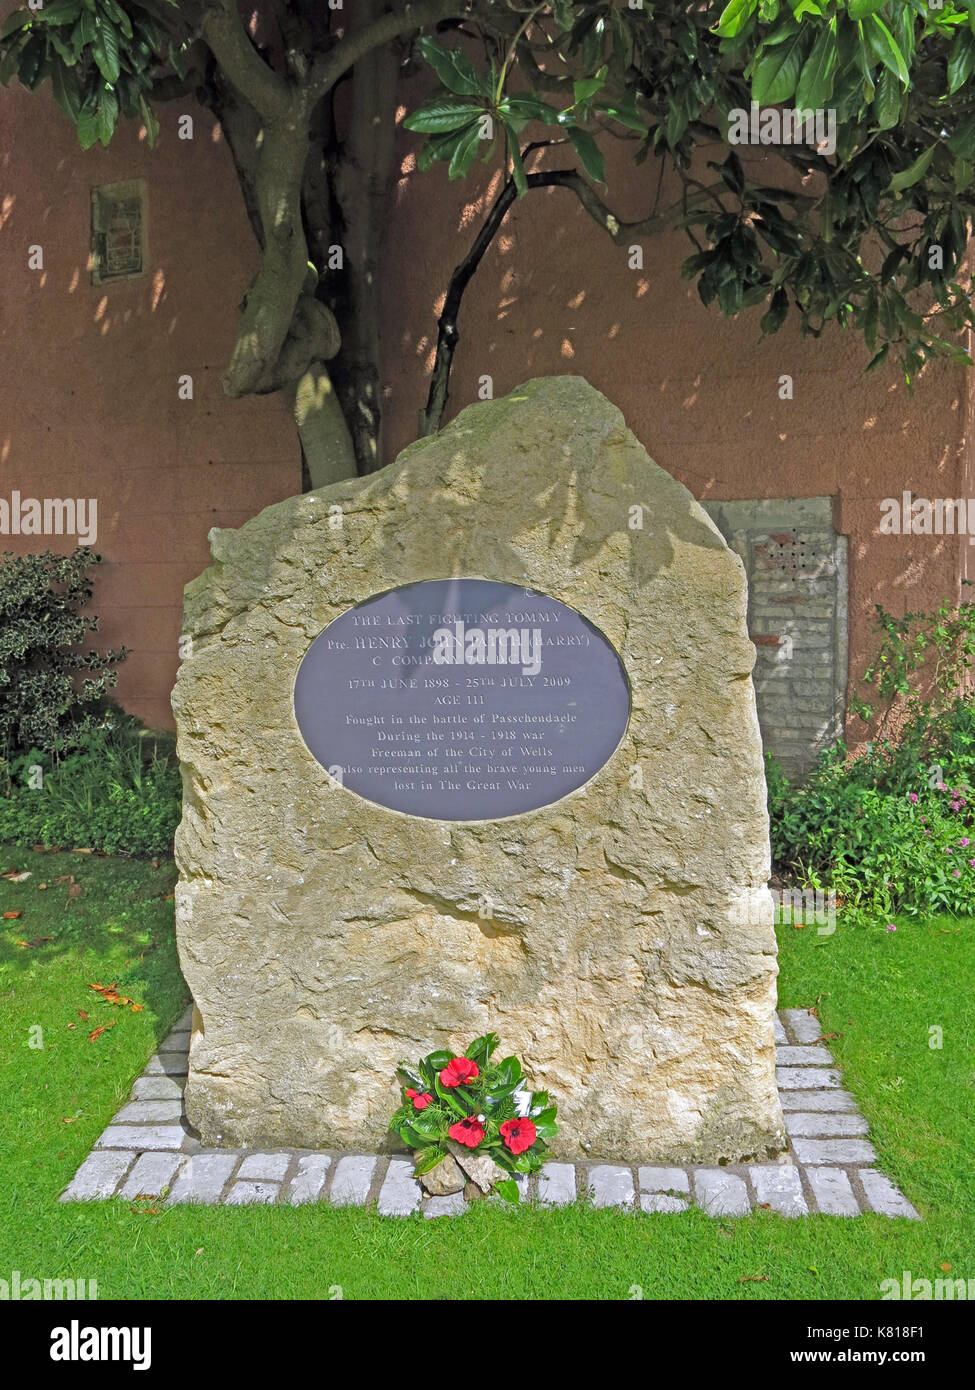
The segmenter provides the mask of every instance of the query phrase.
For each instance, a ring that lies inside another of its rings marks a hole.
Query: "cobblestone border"
[[[776,1019],[777,1079],[790,1145],[777,1163],[718,1167],[626,1165],[608,1162],[549,1162],[534,1179],[518,1178],[523,1197],[550,1206],[566,1205],[586,1195],[594,1206],[677,1214],[694,1204],[712,1216],[739,1217],[760,1206],[790,1218],[816,1213],[850,1217],[865,1212],[920,1220],[913,1206],[875,1165],[876,1155],[854,1097],[844,1090],[829,1049],[822,1044],[818,1019],[803,1010],[782,1010]],[[409,1157],[292,1150],[262,1151],[202,1148],[182,1112],[191,1022],[189,1009],[134,1083],[130,1099],[104,1131],[59,1200],[66,1201],[165,1195],[166,1203],[225,1204],[331,1202],[334,1206],[376,1203],[381,1215],[404,1216],[420,1211],[428,1218],[462,1213],[467,1205],[463,1193],[426,1197],[415,1178]]]

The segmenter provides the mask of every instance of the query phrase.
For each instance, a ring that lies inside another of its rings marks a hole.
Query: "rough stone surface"
[[[635,1191],[632,1173],[628,1168],[611,1165],[597,1165],[592,1168],[589,1175],[589,1188],[593,1205],[597,1207],[620,1206],[629,1207],[633,1204]]]
[[[850,1137],[865,1136],[868,1131],[867,1123],[862,1114],[824,1111],[814,1112],[791,1111],[785,1114],[787,1132],[790,1136],[811,1137]]]
[[[753,1165],[749,1171],[759,1204],[788,1217],[808,1215],[808,1207],[803,1192],[798,1169],[790,1164]]]
[[[366,1200],[377,1160],[370,1156],[348,1156],[339,1160],[335,1172],[329,1197],[334,1205],[361,1204]]]
[[[468,1208],[462,1192],[431,1197],[423,1203],[422,1209],[424,1217],[431,1219],[442,1216],[454,1216],[463,1214]]]
[[[177,1177],[168,1200],[173,1203],[187,1203],[214,1204],[219,1202],[224,1187],[238,1161],[238,1155],[233,1153],[205,1152],[194,1155],[188,1160]]]
[[[330,1156],[317,1154],[303,1156],[299,1161],[298,1170],[290,1184],[288,1192],[288,1200],[295,1205],[318,1199],[324,1187],[332,1161]]]
[[[106,1198],[114,1194],[119,1182],[127,1170],[132,1160],[132,1153],[123,1151],[96,1151],[86,1158],[60,1200],[64,1201]]]
[[[543,1205],[560,1206],[570,1204],[576,1200],[577,1195],[574,1165],[554,1162],[544,1164],[539,1173],[538,1182],[538,1199]]]
[[[182,1077],[145,1075],[136,1079],[132,1089],[133,1099],[141,1101],[176,1099],[182,1101],[184,1086]]]
[[[689,492],[650,461],[617,409],[579,377],[531,381],[502,399],[469,407],[439,435],[413,445],[385,470],[272,505],[237,531],[211,531],[214,565],[186,589],[184,630],[189,642],[173,695],[184,781],[183,818],[178,833],[177,927],[181,962],[200,1014],[191,1049],[186,1112],[207,1145],[381,1149],[398,1096],[393,1071],[400,1057],[463,1044],[490,1028],[523,1060],[534,1084],[559,1096],[561,1131],[552,1155],[688,1163],[759,1157],[785,1147],[774,1073],[775,948],[764,774],[752,681],[743,566]],[[551,806],[497,822],[443,823],[403,815],[366,802],[334,783],[301,741],[291,702],[295,671],[312,641],[335,618],[366,597],[403,584],[455,575],[482,576],[539,590],[583,613],[614,643],[630,677],[633,712],[619,748],[587,786]],[[482,901],[493,904],[490,922],[477,918]],[[634,506],[643,508],[643,528],[631,528]]]
[[[819,1139],[795,1138],[792,1147],[800,1162],[817,1165],[847,1165],[872,1163],[877,1158],[871,1142],[864,1139]]]
[[[182,1155],[161,1151],[151,1151],[142,1154],[135,1163],[119,1195],[131,1200],[140,1195],[160,1196],[165,1188],[171,1187],[176,1174],[182,1165],[186,1161]]]
[[[408,1216],[419,1208],[422,1197],[422,1190],[419,1183],[413,1176],[413,1163],[411,1159],[403,1158],[392,1158],[379,1194],[377,1205],[380,1214],[390,1216]]]
[[[143,1193],[161,1198],[172,1184],[176,1201],[240,1204],[284,1201],[294,1204],[325,1199],[333,1162],[343,1166],[336,1193],[341,1202],[361,1206],[375,1196],[380,1214],[405,1217],[423,1207],[430,1216],[462,1212],[467,1202],[486,1197],[475,1183],[467,1181],[461,1191],[425,1200],[410,1157],[394,1156],[383,1173],[377,1155],[289,1151],[278,1152],[210,1151],[195,1168],[188,1165],[186,1153],[152,1150],[99,1148],[87,1158],[60,1200],[121,1197],[130,1201]],[[815,1163],[803,1162],[794,1146],[806,1136],[798,1135],[775,1164],[707,1170],[673,1166],[640,1166],[636,1188],[628,1165],[547,1162],[533,1182],[524,1174],[515,1175],[522,1199],[553,1207],[573,1202],[579,1194],[631,1211],[636,1195],[643,1213],[679,1214],[690,1206],[692,1179],[698,1204],[717,1215],[743,1215],[749,1204],[766,1206],[787,1217],[810,1212],[851,1217],[872,1209],[888,1217],[920,1218],[913,1207],[885,1176],[869,1166],[875,1161],[872,1146],[834,1151]],[[866,1126],[848,1091],[790,1091],[782,1094],[787,1120]],[[133,1086],[133,1097],[139,1093],[140,1083],[167,1081],[165,1077],[140,1077]],[[498,1194],[489,1195],[487,1201],[511,1209]],[[185,1164],[188,1168],[185,1182],[177,1186],[176,1179]],[[812,1108],[805,1112],[793,1103],[807,1100]],[[114,1125],[133,1134],[143,1127]],[[186,1144],[198,1142],[187,1134]]]
[[[465,1177],[454,1158],[448,1154],[430,1171],[423,1174],[420,1180],[424,1189],[433,1195],[442,1196],[462,1191],[465,1183]]]
[[[872,1169],[860,1170],[859,1175],[871,1209],[878,1214],[890,1217],[906,1217],[910,1219],[920,1219],[916,1210],[885,1174]]]
[[[687,1174],[679,1168],[667,1167],[641,1167],[638,1172],[638,1178],[641,1191],[652,1193],[689,1193],[689,1180]]]
[[[842,1169],[810,1166],[805,1171],[820,1212],[826,1215],[855,1216],[859,1214],[860,1208],[848,1176]]]
[[[640,1193],[640,1206],[642,1211],[649,1213],[657,1212],[661,1213],[678,1214],[688,1209],[688,1202],[679,1197],[658,1193]]]
[[[487,1154],[479,1156],[453,1141],[448,1141],[448,1147],[456,1162],[482,1193],[489,1193],[496,1182],[507,1178],[509,1174]]]
[[[749,1214],[750,1206],[747,1188],[743,1179],[732,1173],[718,1169],[706,1169],[695,1172],[695,1186],[697,1202],[709,1216],[743,1216]]]

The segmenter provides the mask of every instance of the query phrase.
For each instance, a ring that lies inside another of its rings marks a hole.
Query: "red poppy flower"
[[[529,1118],[516,1118],[505,1122],[500,1127],[500,1133],[504,1143],[515,1156],[519,1155],[531,1147],[535,1142],[537,1135],[534,1123]]]
[[[414,1109],[421,1110],[431,1103],[433,1098],[431,1094],[427,1093],[418,1093],[415,1089],[407,1088],[405,1093],[408,1098],[412,1100]]]
[[[457,1142],[472,1149],[478,1147],[485,1134],[484,1126],[476,1116],[472,1116],[454,1123],[448,1130],[448,1135]]]
[[[451,1088],[474,1081],[479,1074],[479,1069],[476,1063],[468,1058],[461,1057],[452,1059],[440,1073],[441,1083],[446,1087]]]

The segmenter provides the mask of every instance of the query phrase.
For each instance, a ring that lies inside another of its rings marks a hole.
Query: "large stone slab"
[[[502,399],[470,407],[439,435],[411,446],[386,470],[273,505],[238,530],[212,531],[213,567],[186,588],[183,659],[173,699],[185,783],[178,839],[177,927],[181,962],[200,1014],[190,1051],[186,1106],[205,1143],[332,1148],[381,1147],[397,1097],[395,1062],[493,1030],[559,1102],[562,1131],[553,1156],[710,1163],[769,1155],[785,1144],[774,1073],[775,950],[764,776],[753,690],[743,567],[688,491],[651,461],[614,406],[579,377],[533,380]],[[574,608],[608,637],[623,661],[632,692],[631,717],[619,748],[587,784],[555,804],[493,822],[442,822],[384,809],[342,788],[310,754],[296,726],[291,693],[298,667],[314,638],[357,602],[399,585],[454,576],[487,578],[540,591]]]

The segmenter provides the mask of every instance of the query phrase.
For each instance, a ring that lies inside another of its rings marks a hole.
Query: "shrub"
[[[881,635],[879,649],[863,679],[880,703],[855,695],[850,707],[867,725],[874,738],[855,759],[842,741],[824,753],[804,786],[793,787],[767,756],[770,826],[773,858],[777,866],[815,889],[832,890],[848,904],[886,912],[971,914],[975,909],[975,796],[975,703],[958,692],[970,686],[975,649],[975,604],[953,605],[943,601],[932,613],[909,613],[897,619],[878,606],[875,628]]]
[[[134,718],[109,710],[100,726],[91,726],[76,735],[76,747],[56,761],[52,755],[35,748],[3,766],[6,794],[0,797],[0,842],[51,847],[88,847],[108,852],[149,856],[169,852],[180,813],[180,777],[171,735],[149,733]]]
[[[126,658],[126,648],[102,653],[78,650],[87,633],[97,631],[99,618],[79,612],[92,598],[93,588],[88,572],[101,558],[85,546],[68,555],[40,554],[17,556],[5,551],[0,564],[0,752],[8,761],[18,752],[34,749],[57,756],[72,745],[95,722],[107,691],[116,684],[117,674],[112,668]]]

